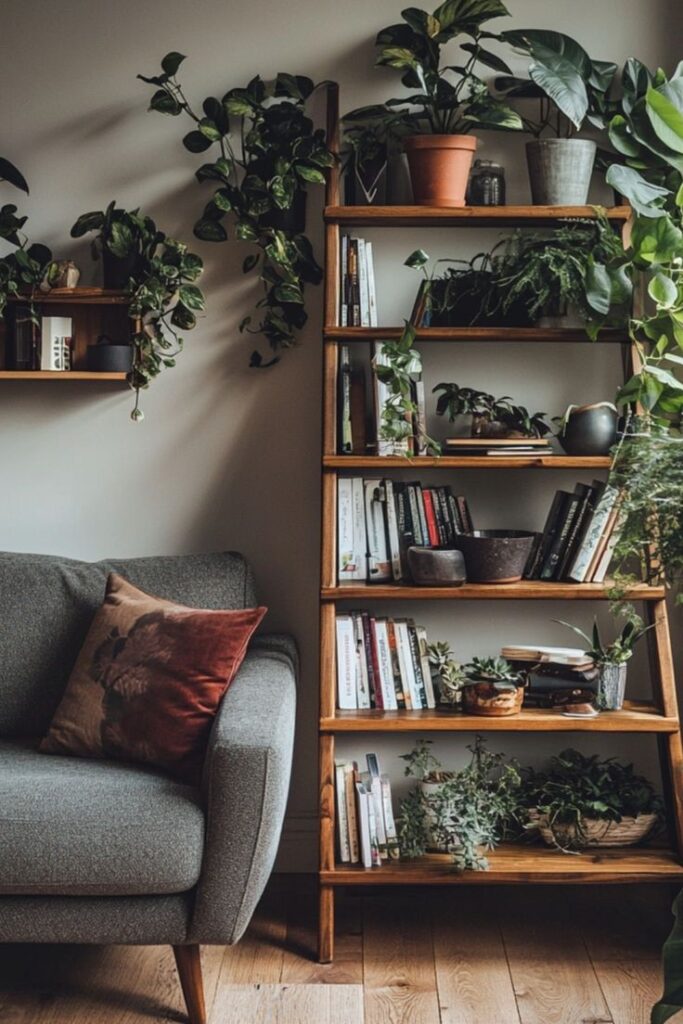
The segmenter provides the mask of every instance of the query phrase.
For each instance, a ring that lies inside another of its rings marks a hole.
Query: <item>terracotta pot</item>
[[[478,715],[489,717],[503,717],[515,715],[521,711],[524,693],[524,686],[520,685],[513,690],[497,690],[492,682],[482,681],[467,681],[463,687],[463,709],[466,714]]]
[[[468,135],[420,135],[408,137],[403,141],[408,160],[415,204],[420,205],[444,207],[465,207],[465,196],[470,170],[477,145],[477,139]]]

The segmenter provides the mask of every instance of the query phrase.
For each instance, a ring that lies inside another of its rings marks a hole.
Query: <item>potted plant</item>
[[[517,231],[499,245],[492,255],[496,292],[503,314],[524,304],[530,318],[539,328],[583,327],[594,337],[598,328],[607,325],[624,327],[627,321],[632,289],[630,277],[626,267],[627,259],[618,237],[603,216],[593,221],[577,221],[552,230],[539,232]]]
[[[591,638],[580,628],[562,620],[555,620],[581,637],[587,645],[586,655],[592,658],[599,671],[597,702],[599,710],[621,710],[623,706],[628,662],[631,658],[636,644],[653,626],[644,627],[641,619],[631,611],[629,619],[618,637],[608,645],[602,642],[597,620],[594,620]]]
[[[587,756],[568,748],[552,758],[549,772],[527,771],[519,793],[520,805],[527,808],[530,830],[539,832],[545,842],[565,852],[573,852],[590,847],[615,846],[621,847],[632,845],[644,839],[657,823],[662,813],[662,802],[648,779],[634,773],[633,765],[625,765],[611,758],[602,759],[597,755]]]
[[[516,530],[476,530],[470,533],[459,534],[454,544],[464,555],[467,578],[469,582],[481,584],[511,584],[521,581],[536,536],[533,532]]]
[[[428,655],[429,663],[432,668],[432,675],[436,682],[441,705],[453,711],[462,711],[462,700],[463,686],[466,680],[466,674],[462,666],[453,659],[451,647],[447,642],[439,642],[428,645]]]
[[[586,203],[597,148],[595,141],[575,137],[587,123],[600,129],[605,129],[612,107],[609,94],[618,67],[615,63],[592,60],[581,46],[572,38],[556,31],[523,29],[503,32],[500,36],[518,52],[530,57],[529,78],[499,77],[494,86],[508,98],[532,99],[538,102],[538,117],[523,117],[524,128],[535,137],[526,148],[533,204],[542,205],[582,205]]]
[[[128,379],[135,392],[135,402],[131,417],[135,422],[145,418],[140,407],[140,394],[163,369],[173,367],[184,342],[178,331],[192,329],[196,324],[196,314],[205,308],[204,296],[196,283],[203,270],[202,260],[183,243],[167,236],[159,230],[153,220],[138,211],[123,211],[112,201],[106,210],[87,213],[80,216],[71,229],[71,237],[80,237],[91,231],[97,232],[93,245],[94,252],[106,252],[113,242],[112,256],[128,275],[124,288],[128,294],[128,315],[134,322],[134,331],[130,342],[133,348],[132,369]]]
[[[248,316],[242,319],[239,330],[266,336],[274,355],[266,362],[258,351],[252,353],[251,366],[264,367],[278,362],[280,351],[292,347],[307,320],[304,294],[305,284],[318,284],[323,276],[305,231],[305,199],[308,186],[324,184],[326,170],[334,160],[327,147],[324,130],[316,129],[306,110],[306,103],[318,86],[305,76],[280,73],[273,82],[265,82],[257,75],[244,87],[230,89],[220,100],[209,96],[203,101],[201,115],[192,108],[176,76],[184,56],[174,52],[163,57],[160,75],[137,77],[156,87],[149,108],[170,116],[186,115],[194,124],[182,141],[190,153],[202,153],[214,148],[214,159],[195,171],[198,183],[211,182],[215,190],[194,226],[194,235],[207,242],[227,241],[226,217],[234,218],[234,238],[254,244],[258,250],[244,258],[243,273],[258,270],[263,289],[256,318]]]
[[[455,207],[465,206],[465,194],[477,139],[468,133],[479,128],[517,130],[522,127],[521,119],[509,106],[492,96],[477,72],[478,64],[508,74],[507,64],[481,44],[483,40],[500,38],[481,27],[491,19],[510,14],[500,0],[478,0],[474,3],[459,5],[447,0],[432,13],[410,7],[402,12],[403,22],[381,29],[375,41],[380,50],[375,65],[400,70],[402,84],[412,92],[408,97],[388,101],[385,105],[386,122],[403,136],[408,159],[415,204]],[[462,64],[441,66],[441,51],[443,46],[456,40],[466,55]],[[369,108],[353,112],[357,116]]]
[[[381,439],[399,442],[411,437],[418,431],[420,444],[428,454],[440,455],[440,446],[425,432],[414,395],[415,383],[420,377],[422,365],[420,353],[414,346],[416,335],[415,327],[406,322],[402,335],[397,341],[385,340],[382,346],[382,362],[373,359],[373,369],[379,380],[387,386],[389,391],[388,399],[383,406],[379,431]]]
[[[359,115],[353,111],[343,117],[340,122],[343,130],[342,143],[342,161],[345,174],[345,200],[347,205],[383,205],[387,203],[387,190],[389,147],[392,140],[392,134],[381,107],[379,114],[373,112],[373,108],[366,108],[366,112]]]
[[[521,711],[526,681],[525,674],[516,670],[506,659],[499,657],[474,658],[462,668],[466,677],[462,687],[463,710],[469,714],[491,717],[506,717],[517,714]]]
[[[438,416],[442,416],[447,413],[451,423],[457,422],[460,417],[471,416],[470,433],[472,437],[500,438],[505,437],[529,437],[540,438],[550,433],[551,428],[545,421],[546,414],[541,412],[531,413],[523,406],[514,404],[509,396],[498,398],[488,393],[471,388],[460,386],[453,382],[442,382],[433,387],[433,393],[439,393],[436,410]]]
[[[424,855],[428,848],[444,850],[450,853],[456,870],[488,870],[486,851],[494,849],[500,843],[516,820],[521,775],[514,761],[505,763],[504,755],[488,752],[481,737],[477,737],[474,746],[468,747],[472,755],[469,765],[454,771],[444,771],[439,761],[431,754],[429,741],[420,741],[411,753],[401,758],[406,762],[405,775],[416,779],[416,784],[401,804],[398,822],[399,844],[402,858],[414,858]]]

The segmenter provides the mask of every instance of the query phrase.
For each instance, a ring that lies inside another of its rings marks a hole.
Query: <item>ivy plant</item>
[[[200,114],[193,109],[176,75],[185,56],[173,51],[162,58],[160,74],[137,77],[157,88],[150,100],[150,109],[170,116],[187,116],[194,126],[183,138],[184,147],[194,155],[212,150],[212,158],[196,171],[197,182],[213,184],[214,192],[194,226],[194,235],[207,242],[223,242],[229,238],[226,220],[232,218],[235,239],[255,244],[256,251],[244,258],[243,272],[258,272],[264,293],[256,305],[256,313],[241,320],[240,330],[265,336],[274,355],[266,362],[258,351],[252,352],[251,365],[259,368],[277,363],[282,350],[292,347],[307,320],[304,292],[306,284],[318,285],[323,275],[302,225],[295,222],[301,213],[308,185],[324,185],[326,168],[333,165],[333,157],[327,147],[324,130],[316,128],[306,112],[306,103],[318,87],[309,77],[281,73],[270,83],[256,76],[244,87],[229,89],[220,99],[210,96],[203,100]]]
[[[385,384],[389,391],[389,397],[383,407],[379,433],[383,440],[402,441],[413,437],[418,432],[418,442],[430,455],[439,455],[441,450],[439,444],[426,433],[418,415],[419,410],[414,397],[414,386],[421,374],[422,365],[420,353],[414,346],[416,331],[413,325],[406,323],[400,339],[383,341],[381,352],[383,363],[373,360],[373,368],[379,380]]]
[[[184,243],[165,235],[150,217],[140,213],[139,209],[128,211],[118,207],[113,200],[105,210],[87,213],[78,218],[71,230],[72,237],[80,237],[92,231],[96,231],[95,248],[100,251],[105,247],[120,260],[132,255],[131,274],[126,289],[129,297],[128,313],[136,326],[131,339],[133,350],[133,367],[128,380],[135,393],[135,402],[131,417],[134,421],[141,421],[145,416],[140,407],[140,393],[165,368],[171,368],[183,346],[183,339],[179,332],[192,329],[196,323],[196,314],[204,310],[205,304],[204,296],[196,283],[203,270],[202,258],[188,250]]]
[[[0,238],[15,248],[0,259],[0,317],[5,311],[8,300],[21,292],[28,293],[29,318],[37,325],[39,321],[33,303],[33,299],[36,288],[40,285],[49,269],[52,259],[52,253],[47,246],[37,243],[30,243],[22,230],[27,220],[27,216],[17,216],[17,207],[13,204],[5,204],[0,209]],[[27,194],[29,189],[23,174],[8,159],[0,157],[0,182],[4,181]]]

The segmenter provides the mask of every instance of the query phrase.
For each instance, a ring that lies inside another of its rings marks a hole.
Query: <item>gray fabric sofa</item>
[[[88,563],[48,556],[0,553],[0,942],[172,944],[192,1024],[202,1024],[205,1018],[198,944],[232,944],[242,936],[271,871],[280,836],[290,777],[296,695],[297,657],[295,644],[288,636],[255,636],[242,666],[222,702],[210,736],[201,788],[195,789],[139,765],[39,754],[36,741],[46,732],[95,611],[102,602],[108,572],[116,571],[149,593],[198,608],[236,608],[256,605],[251,571],[238,553],[127,559]]]

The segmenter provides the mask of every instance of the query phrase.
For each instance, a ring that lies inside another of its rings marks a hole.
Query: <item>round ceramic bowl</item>
[[[407,555],[409,571],[415,584],[423,586],[460,586],[466,581],[465,560],[461,551],[449,549],[433,549],[425,547],[413,546],[408,549]]]
[[[476,583],[513,583],[521,580],[534,540],[535,534],[527,531],[479,530],[457,537],[456,544],[464,556],[468,581]]]

